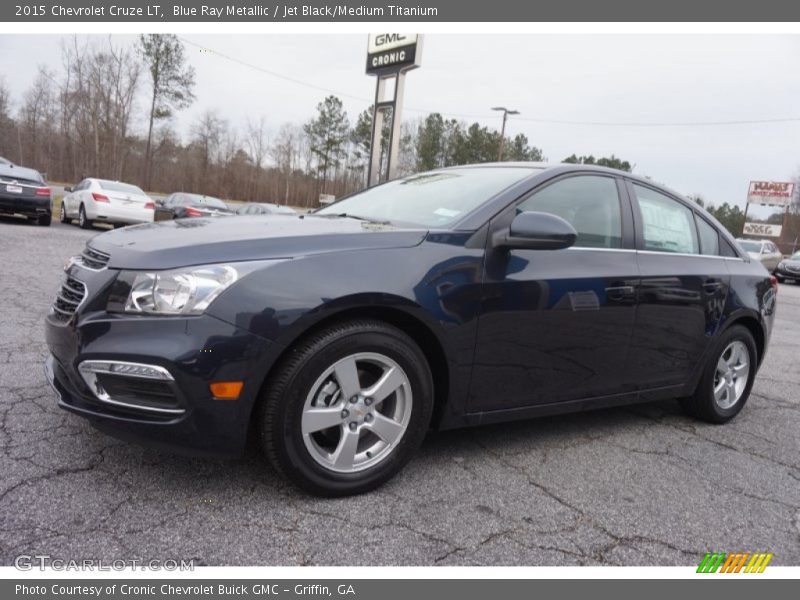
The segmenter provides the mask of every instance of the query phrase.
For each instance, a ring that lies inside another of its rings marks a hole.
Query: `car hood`
[[[265,215],[245,217],[234,216],[223,219],[202,217],[150,223],[118,229],[101,234],[92,239],[89,244],[93,248],[110,255],[108,267],[123,269],[163,269],[210,263],[297,257],[339,251],[415,246],[422,242],[428,231],[416,229],[404,229],[382,224],[376,224],[345,217],[326,217],[311,215]]]
[[[800,269],[800,260],[789,259],[785,259],[781,261],[781,264],[786,267],[790,267],[794,269]]]

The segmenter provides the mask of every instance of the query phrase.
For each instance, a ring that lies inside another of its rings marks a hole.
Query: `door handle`
[[[622,286],[614,286],[605,288],[606,295],[609,300],[619,301],[631,296],[634,294],[635,288],[629,285]]]
[[[703,285],[704,290],[708,294],[713,294],[717,292],[721,287],[721,282],[717,280],[707,280]]]

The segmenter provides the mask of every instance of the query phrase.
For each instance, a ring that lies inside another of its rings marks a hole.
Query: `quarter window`
[[[701,254],[719,256],[719,235],[716,229],[705,221],[702,217],[696,216],[697,225],[699,236]]]
[[[600,176],[577,176],[558,181],[537,192],[517,206],[518,212],[535,211],[550,213],[565,219],[574,227],[578,235],[574,246],[596,248],[621,248],[621,222],[620,203],[615,178]]]
[[[692,210],[670,197],[651,189],[637,184],[633,184],[634,191],[639,205],[643,223],[643,233],[644,249],[653,251],[695,254],[699,254],[699,248]]]

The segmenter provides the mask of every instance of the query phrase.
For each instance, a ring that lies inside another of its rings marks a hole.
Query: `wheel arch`
[[[746,327],[752,335],[756,344],[757,358],[757,367],[761,365],[766,349],[767,337],[765,329],[762,323],[754,312],[746,311],[740,311],[730,316],[723,324],[714,336],[712,341],[708,345],[697,365],[687,385],[684,389],[684,394],[692,394],[698,386],[707,362],[710,352],[720,335],[734,326],[739,325]]]
[[[374,319],[396,327],[411,337],[425,356],[431,371],[434,388],[434,407],[430,427],[437,428],[449,400],[451,388],[451,370],[444,343],[431,325],[405,307],[401,308],[395,305],[379,304],[350,304],[331,311],[326,311],[324,315],[318,314],[302,319],[302,326],[294,327],[278,340],[283,348],[269,367],[264,377],[250,415],[251,426],[258,413],[257,407],[264,397],[264,392],[287,355],[304,339],[334,324],[350,320],[365,319]]]
[[[736,325],[741,325],[747,328],[752,335],[756,344],[757,354],[757,360],[758,366],[760,366],[766,351],[766,333],[764,327],[758,318],[750,314],[742,314],[730,320],[727,325],[723,330],[724,331]]]

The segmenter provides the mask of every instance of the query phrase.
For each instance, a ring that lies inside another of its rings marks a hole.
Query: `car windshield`
[[[187,194],[189,199],[192,204],[200,204],[209,206],[213,208],[224,209],[228,208],[226,204],[221,200],[217,198],[199,195],[200,194]]]
[[[98,182],[101,188],[105,190],[123,193],[141,195],[145,195],[143,190],[136,186],[119,182],[108,181],[104,180],[99,180]]]
[[[738,240],[739,245],[747,252],[751,252],[760,253],[762,246],[760,242],[751,241],[743,240]]]
[[[4,164],[0,163],[0,178],[7,180],[14,180],[23,183],[31,183],[40,184],[44,183],[42,176],[38,171],[29,168],[14,166],[10,164]]]
[[[398,222],[424,226],[446,228],[489,199],[513,184],[534,174],[534,167],[493,167],[489,168],[458,168],[421,173],[365,190],[319,210],[314,214],[323,215],[344,215],[378,221]]]
[[[789,260],[798,261],[800,261],[800,251],[799,251],[797,252],[796,252],[789,257]]]

